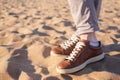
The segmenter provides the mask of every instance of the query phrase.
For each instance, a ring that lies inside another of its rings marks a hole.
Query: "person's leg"
[[[98,18],[100,10],[101,4],[101,0],[68,0],[70,7],[73,18],[76,25],[77,30],[76,33],[78,37],[79,35],[81,39],[89,40],[89,41],[93,42],[97,42],[97,37],[96,39],[95,31],[99,30],[98,22]],[[97,43],[96,43],[97,45],[99,44]]]
[[[99,46],[98,40],[97,40],[96,36],[95,31],[98,31],[99,30],[98,19],[100,11],[101,5],[102,0],[68,0],[70,5],[72,15],[76,24],[77,31],[76,32],[77,36],[80,36],[80,39],[86,40],[90,41],[90,45],[95,46],[95,47]]]
[[[99,45],[97,40],[95,32],[91,32],[93,33],[83,34],[81,35],[81,39],[86,39],[90,41],[91,41],[90,44],[90,45],[94,46],[98,46]],[[94,0],[94,5],[97,15],[97,19],[98,19],[100,12],[102,0]]]
[[[99,30],[98,21],[98,14],[100,13],[98,13],[100,9],[101,8],[98,8],[99,3],[100,4],[99,0],[96,0],[94,3],[94,0],[68,0],[70,7],[70,11],[71,9],[72,16],[76,25],[77,30],[77,34],[79,35],[85,33],[95,32],[95,31]],[[95,4],[96,2],[97,4],[97,5]]]

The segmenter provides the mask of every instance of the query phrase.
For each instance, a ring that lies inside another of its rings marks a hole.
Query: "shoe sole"
[[[50,53],[51,56],[57,56],[55,57],[62,56],[67,56],[69,55],[57,54],[52,51]]]
[[[100,60],[104,58],[105,54],[106,53],[103,53],[95,57],[89,59],[82,64],[74,68],[68,69],[62,69],[56,68],[56,71],[59,73],[65,74],[66,73],[73,73],[78,71],[84,68],[89,64]]]

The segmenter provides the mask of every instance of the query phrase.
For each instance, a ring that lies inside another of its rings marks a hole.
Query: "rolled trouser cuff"
[[[89,26],[85,27],[83,26],[82,28],[82,25],[79,29],[78,27],[75,33],[78,37],[79,36],[82,34],[90,33],[94,32],[99,31],[99,27],[98,26],[94,27],[94,28]]]

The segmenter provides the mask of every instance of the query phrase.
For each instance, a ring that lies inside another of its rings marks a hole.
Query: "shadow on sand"
[[[31,79],[36,80],[41,80],[41,77],[43,76],[34,73],[35,71],[34,67],[31,63],[31,62],[28,58],[28,54],[27,50],[23,49],[18,49],[13,52],[11,57],[10,58],[9,60],[8,58],[8,64],[7,71],[8,73],[13,79],[18,80],[19,77],[22,71],[26,73]]]

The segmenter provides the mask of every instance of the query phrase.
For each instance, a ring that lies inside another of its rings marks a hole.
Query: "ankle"
[[[81,34],[80,36],[80,40],[88,40],[88,34],[87,33],[85,34]]]
[[[82,34],[80,36],[81,41],[82,40],[87,40],[91,42],[98,42],[98,40],[97,40],[95,32],[90,33]]]

